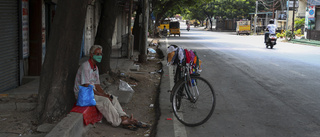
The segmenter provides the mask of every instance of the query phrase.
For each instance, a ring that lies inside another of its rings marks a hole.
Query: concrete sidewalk
[[[84,126],[83,121],[83,115],[80,113],[71,112],[56,125],[46,136],[47,137],[77,137],[81,136],[85,133],[91,128],[94,126],[91,124]],[[111,65],[112,69],[113,70],[117,70],[116,72],[120,71],[120,73],[125,73],[127,72],[134,66],[134,62],[133,61],[129,59],[115,58],[116,59],[111,59],[111,64],[115,64],[116,65]]]
[[[180,123],[174,123],[174,116],[172,112],[171,104],[170,99],[170,95],[167,91],[171,89],[173,85],[173,81],[170,82],[170,78],[174,77],[172,76],[172,66],[171,68],[166,65],[167,61],[165,60],[161,62],[163,67],[163,74],[161,80],[159,100],[159,107],[161,115],[158,121],[156,136],[162,137],[167,136],[174,136],[176,131],[174,131],[175,124],[182,124]],[[91,124],[84,126],[83,121],[83,114],[71,112],[56,125],[51,127],[48,133],[33,135],[28,135],[28,137],[44,137],[42,136],[51,137],[72,137],[81,136],[94,126]],[[25,77],[25,84],[15,89],[10,90],[4,93],[1,93],[1,96],[4,96],[12,98],[24,98],[37,97],[39,88],[40,76],[36,77]],[[112,66],[112,70],[117,70],[124,73],[128,72],[134,65],[134,60],[114,57],[111,60]],[[3,111],[10,109],[14,110],[21,109],[33,109],[36,107],[36,103],[26,105],[26,104],[17,105],[9,104],[1,105],[0,110]],[[166,53],[167,45],[163,39],[159,41],[161,45],[159,48],[164,54],[164,59],[166,59]],[[151,39],[147,40],[151,42]],[[169,68],[170,70],[171,73],[169,73]]]
[[[76,137],[81,136],[85,133],[91,128],[94,126],[91,124],[84,126],[83,121],[83,114],[79,113],[72,112],[69,114],[58,123],[46,136],[47,137]],[[125,73],[129,71],[136,66],[134,64],[134,59],[133,60],[125,58],[121,58],[116,55],[122,55],[120,54],[121,50],[113,49],[111,61],[111,69],[115,72]],[[139,53],[135,53],[133,57],[133,58],[137,57]]]
[[[90,123],[88,126],[84,126],[83,121],[83,116],[81,113],[77,113],[71,112],[56,125],[51,127],[50,132],[46,134],[28,135],[28,137],[38,137],[42,136],[53,137],[76,137],[81,136],[93,126]],[[0,98],[8,100],[14,99],[12,100],[20,99],[37,98],[38,94],[39,87],[40,81],[40,76],[32,77],[27,76],[23,78],[23,85],[22,85],[14,89],[10,90],[0,93]],[[111,68],[116,72],[125,73],[136,67],[134,64],[134,58],[133,60],[125,58],[120,58],[116,56],[112,56],[111,63]],[[16,111],[22,111],[31,110],[35,108],[37,104],[37,102],[28,103],[28,102],[19,103],[15,102],[9,103],[2,103],[0,106],[0,111],[9,111],[7,110]],[[119,55],[117,50],[113,50],[113,55]],[[0,136],[11,136],[11,134],[0,134]],[[133,57],[137,57],[137,53],[135,52]],[[82,62],[88,59],[86,56],[82,61]]]

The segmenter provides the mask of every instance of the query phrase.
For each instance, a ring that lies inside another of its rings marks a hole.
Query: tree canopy
[[[192,19],[203,20],[206,18],[210,19],[213,17],[217,17],[225,19],[229,19],[233,18],[240,19],[245,19],[249,18],[249,13],[254,13],[256,6],[256,0],[178,0],[180,1],[174,0],[154,0],[153,2],[154,6],[153,11],[156,16],[156,20],[159,21],[167,17],[172,17],[177,14],[180,14],[187,19]],[[286,9],[286,4],[287,0],[258,0],[258,11],[267,12],[272,12],[276,10],[282,10],[282,11]]]
[[[188,19],[195,19],[202,20],[205,18],[219,17],[224,18],[246,18],[250,15],[248,14],[255,11],[255,0],[182,0],[178,1],[174,0],[162,0],[154,2],[156,3],[155,8],[152,10],[154,11],[156,15],[164,15],[159,17],[160,21],[164,17],[171,17],[176,14],[181,14]]]

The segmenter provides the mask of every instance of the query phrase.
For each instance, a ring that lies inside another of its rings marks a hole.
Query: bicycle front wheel
[[[211,116],[214,110],[215,106],[215,94],[213,89],[211,85],[208,81],[201,77],[197,76],[191,76],[190,80],[185,81],[184,79],[180,80],[174,87],[172,91],[173,93],[172,107],[175,115],[180,122],[187,126],[197,126],[202,124],[206,122]]]

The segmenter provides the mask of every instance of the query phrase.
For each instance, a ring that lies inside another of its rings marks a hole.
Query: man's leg
[[[108,122],[112,124],[112,126],[118,126],[120,125],[122,121],[121,117],[116,109],[112,103],[108,98],[100,96],[95,95],[96,105],[97,109],[101,112]]]
[[[117,111],[120,116],[127,116],[128,118],[128,116],[123,110],[117,98],[119,98],[114,96],[113,95],[112,103],[114,107]]]
[[[269,32],[266,32],[265,35],[264,39],[264,43],[266,43],[268,40]]]
[[[113,96],[113,100],[112,101],[113,105],[117,111],[119,115],[123,118],[125,118],[121,120],[125,120],[124,119],[126,120],[123,122],[128,122],[132,124],[137,124],[138,122],[139,121],[133,118],[133,114],[132,113],[129,119],[129,117],[123,110],[123,109],[120,104],[118,100],[118,97]]]

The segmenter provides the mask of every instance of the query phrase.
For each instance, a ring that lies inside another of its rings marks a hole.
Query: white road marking
[[[173,119],[174,133],[175,137],[187,137],[187,135],[186,130],[184,125],[178,121],[174,114],[174,112],[172,115]],[[169,72],[170,85],[170,89],[172,89],[174,85],[174,81],[173,78],[174,80],[173,68],[174,66],[169,65],[168,67],[169,71],[168,74]],[[166,37],[166,47],[169,47],[168,41]]]
[[[303,74],[296,71],[290,70],[291,73],[298,75],[302,77],[303,77],[307,76]]]
[[[275,66],[279,67],[281,65],[279,65],[275,63],[271,63],[273,62],[269,63]]]
[[[292,74],[298,75],[302,77],[303,77],[307,76],[299,72],[293,70],[289,70],[289,72],[294,73]],[[269,63],[275,66],[279,67],[280,65],[273,63]]]

